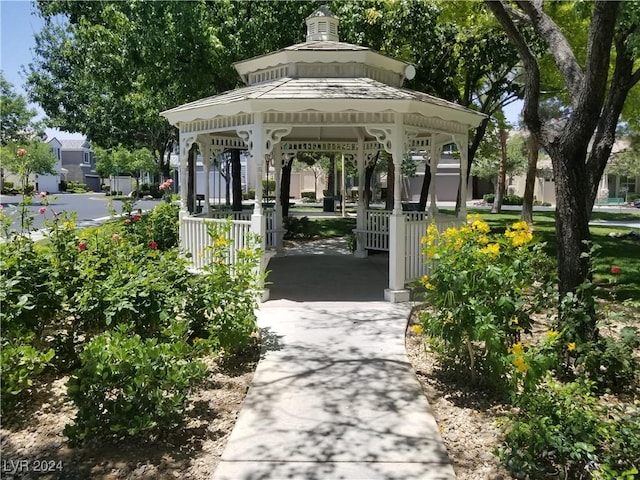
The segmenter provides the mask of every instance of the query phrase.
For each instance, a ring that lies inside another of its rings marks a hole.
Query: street
[[[69,212],[76,212],[76,220],[78,227],[93,225],[97,219],[103,219],[110,216],[110,204],[115,209],[117,214],[121,214],[123,202],[119,200],[110,201],[110,197],[106,196],[102,193],[91,192],[84,194],[76,194],[62,193],[51,195],[48,200],[49,204],[43,214],[38,213],[42,206],[41,199],[38,195],[33,197],[33,205],[27,208],[34,219],[33,229],[39,229],[43,227],[46,220],[53,220],[54,213]],[[4,210],[4,214],[13,215],[12,230],[20,230],[20,219],[18,204],[22,199],[22,195],[0,195],[0,202]],[[138,200],[134,205],[134,209],[148,210],[158,204],[159,200]]]

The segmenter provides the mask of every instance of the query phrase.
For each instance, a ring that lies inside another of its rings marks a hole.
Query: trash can
[[[334,197],[324,197],[323,200],[323,212],[334,212],[335,210],[335,202]]]

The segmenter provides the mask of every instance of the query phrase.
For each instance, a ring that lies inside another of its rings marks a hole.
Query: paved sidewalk
[[[454,479],[455,475],[429,407],[405,353],[403,338],[410,305],[382,302],[386,274],[386,259],[383,254],[360,260],[344,255],[274,256],[269,264],[272,300],[262,304],[258,314],[263,341],[263,351],[254,379],[213,480],[275,480],[288,479],[311,480],[373,480]]]

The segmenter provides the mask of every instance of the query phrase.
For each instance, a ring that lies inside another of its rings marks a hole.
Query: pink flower
[[[44,214],[46,211],[47,210],[46,207],[40,207],[38,211],[39,214]]]
[[[121,238],[119,234],[115,233],[111,236],[112,240],[119,240]]]
[[[614,274],[619,274],[621,272],[621,268],[619,266],[615,266],[615,265],[611,267],[611,273]]]
[[[131,219],[128,218],[124,220],[125,225],[126,224],[130,224],[131,223]]]
[[[78,245],[78,249],[81,251],[85,251],[87,248],[87,243],[85,241],[81,241]]]
[[[39,196],[43,198],[47,196],[47,192],[43,192],[45,191],[41,192],[40,191]]]
[[[132,216],[132,219],[135,221],[140,220],[141,216],[140,214],[136,213],[135,212]]]
[[[170,178],[166,180],[166,182],[169,186],[170,185],[173,183],[173,179],[171,178]]]
[[[22,148],[21,148],[17,150],[16,154],[20,157],[26,156],[28,152],[27,151],[26,149]]]
[[[151,240],[148,245],[149,247],[149,249],[153,250],[157,249],[158,245],[158,244],[155,240]]]

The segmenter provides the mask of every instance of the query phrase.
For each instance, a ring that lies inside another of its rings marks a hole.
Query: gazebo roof
[[[287,77],[237,89],[182,105],[162,113],[171,123],[186,122],[222,115],[227,116],[242,113],[257,112],[274,110],[291,112],[312,109],[318,111],[340,111],[345,109],[345,102],[349,102],[349,108],[361,111],[371,111],[390,110],[405,113],[423,113],[428,108],[428,115],[469,124],[476,124],[483,117],[479,113],[450,102],[420,92],[390,86],[368,78],[292,78]]]

